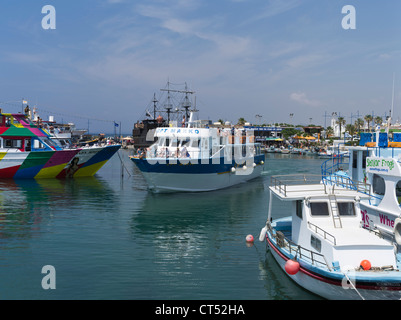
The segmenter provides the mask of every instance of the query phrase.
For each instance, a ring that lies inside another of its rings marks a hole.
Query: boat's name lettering
[[[198,134],[201,132],[197,129],[187,128],[180,129],[182,128],[175,129],[177,128],[158,128],[157,131],[157,133],[171,133],[194,134]]]
[[[367,167],[372,168],[378,168],[376,167],[385,168],[391,170],[395,167],[394,160],[378,159],[372,158],[368,158],[367,157],[366,162]]]

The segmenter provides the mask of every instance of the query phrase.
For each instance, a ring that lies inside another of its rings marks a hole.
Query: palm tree
[[[378,116],[377,115],[374,119],[374,121],[375,125],[379,125],[380,126],[383,122],[383,121],[382,117]]]
[[[348,131],[348,132],[351,136],[351,141],[353,141],[353,137],[356,132],[356,128],[355,125],[349,124],[347,124],[346,127],[346,131]]]
[[[246,122],[246,120],[242,117],[238,119],[238,123],[236,124],[240,125],[244,125]]]
[[[360,133],[361,129],[362,126],[363,128],[364,122],[362,118],[358,118],[355,122],[355,126],[358,130],[358,133]]]
[[[328,138],[334,134],[334,131],[332,127],[330,125],[328,128],[327,126],[326,133],[326,137]]]
[[[344,118],[345,117],[338,117],[338,120],[337,118],[336,124],[340,125],[339,126],[340,136],[341,139],[341,133],[342,125],[345,125],[346,121]]]
[[[367,123],[368,127],[368,132],[370,132],[370,123],[373,119],[374,118],[370,115],[366,115],[364,118],[364,119]]]

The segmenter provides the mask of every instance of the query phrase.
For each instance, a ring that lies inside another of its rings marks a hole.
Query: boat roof
[[[35,124],[32,123],[26,115],[19,113],[1,113],[0,115],[4,117],[12,117],[11,123],[7,126],[4,125],[4,123],[0,124],[0,137],[21,137],[23,136],[28,137],[32,137],[36,136],[41,137],[48,137],[49,135]]]
[[[326,197],[330,194],[333,194],[339,197],[355,198],[356,197],[369,199],[369,195],[358,192],[358,190],[349,188],[347,186],[335,185],[337,184],[330,185],[322,183],[320,175],[310,175],[301,174],[297,175],[292,175],[272,176],[271,179],[270,189],[276,196],[282,200],[294,201],[303,199],[307,197]]]

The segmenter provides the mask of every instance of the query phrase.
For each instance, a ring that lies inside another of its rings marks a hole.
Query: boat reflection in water
[[[57,179],[23,179],[19,180],[7,179],[0,180],[0,238],[21,238],[30,237],[37,233],[41,233],[41,228],[45,226],[55,218],[54,214],[65,214],[64,218],[73,217],[77,215],[82,218],[86,206],[103,210],[109,209],[111,211],[115,208],[116,196],[113,190],[109,188],[105,182],[95,177],[86,177],[72,180],[68,179],[63,180]]]

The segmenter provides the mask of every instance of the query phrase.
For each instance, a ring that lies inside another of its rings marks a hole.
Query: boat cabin
[[[214,128],[206,128],[188,127],[184,128],[174,127],[167,127],[165,128],[157,128],[154,135],[156,142],[148,149],[147,158],[186,158],[190,160],[205,159],[213,158],[218,159],[222,158],[229,159],[239,159],[256,156],[261,154],[260,143],[254,143],[254,136],[250,133],[244,130],[238,130]]]
[[[9,151],[18,152],[43,151],[48,151],[61,150],[61,148],[56,146],[49,136],[46,132],[39,128],[24,115],[22,114],[14,114],[2,113],[0,116],[0,149],[3,152],[11,152]]]
[[[319,178],[301,175],[271,177],[269,213],[268,221],[270,221],[273,196],[288,203],[291,216],[285,219],[279,219],[274,228],[277,232],[281,232],[302,252],[315,253],[316,260],[320,257],[321,263],[326,264],[328,268],[349,268],[354,269],[359,267],[361,261],[367,259],[375,266],[390,266],[396,269],[396,263],[393,245],[376,234],[365,229],[361,225],[361,217],[360,200],[369,197],[350,189],[338,188],[320,183]],[[313,253],[309,259],[313,260]],[[298,184],[294,185],[295,180]]]

